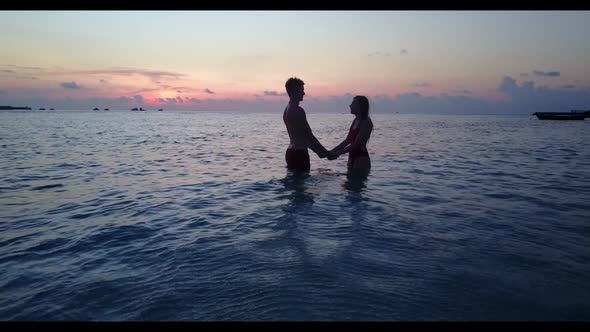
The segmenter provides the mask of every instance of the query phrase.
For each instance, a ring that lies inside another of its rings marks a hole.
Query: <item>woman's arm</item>
[[[365,144],[368,140],[370,136],[372,129],[373,126],[371,121],[364,121],[360,129],[360,131],[356,138],[354,142],[343,149],[340,149],[342,150],[336,152],[336,154],[340,155],[348,153],[351,150],[359,147]]]
[[[337,154],[338,154],[338,151],[344,148],[348,145],[348,137],[347,137],[338,145],[331,150],[333,152]]]

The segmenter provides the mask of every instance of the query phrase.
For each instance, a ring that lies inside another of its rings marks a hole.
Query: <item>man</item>
[[[324,148],[313,134],[307,121],[305,111],[299,105],[305,95],[304,88],[304,82],[297,78],[289,78],[285,84],[286,90],[290,100],[284,111],[283,118],[285,124],[290,138],[290,143],[285,156],[288,169],[297,172],[310,172],[310,164],[308,148],[315,152],[321,158],[327,158],[332,161],[337,158],[334,154],[329,152]]]

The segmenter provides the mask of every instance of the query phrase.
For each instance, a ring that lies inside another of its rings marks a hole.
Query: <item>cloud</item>
[[[143,69],[135,68],[112,68],[110,69],[98,70],[78,71],[72,73],[76,73],[92,75],[115,75],[126,76],[139,75],[144,76],[150,78],[153,82],[159,83],[162,78],[174,79],[178,79],[187,75],[185,74],[168,71],[159,71]]]
[[[565,89],[573,89],[577,87],[574,85],[568,84],[570,85],[564,85],[560,88]]]
[[[382,56],[389,57],[391,53],[387,52],[376,51],[376,52],[369,53],[368,55],[369,57],[376,56]]]
[[[199,102],[197,99],[191,98],[183,98],[179,96],[178,97],[158,98],[153,100],[160,104],[164,104],[165,107],[171,109],[183,110],[189,103],[190,102],[194,103]]]
[[[534,72],[533,70],[534,75],[538,76],[547,77],[558,77],[560,76],[560,72],[558,71],[551,71],[547,72],[539,71],[535,70]]]
[[[516,85],[516,80],[509,76],[505,76],[498,87],[498,91],[504,92],[509,94],[512,90],[513,91],[518,88],[517,83]]]
[[[530,75],[527,73],[521,73],[520,76],[527,77]]]
[[[287,94],[285,93],[280,93],[276,91],[267,91],[269,90],[265,91],[262,93],[266,96],[287,96]]]
[[[544,86],[538,87],[531,81],[522,82],[520,85],[511,77],[505,75],[497,90],[503,93],[511,100],[507,106],[511,108],[515,111],[525,111],[529,112],[542,111],[562,111],[577,108],[586,108],[590,101],[590,92],[571,88],[565,89],[557,89]]]
[[[79,89],[82,87],[77,84],[78,83],[71,81],[73,82],[65,82],[61,83],[61,86],[66,89]]]
[[[409,52],[405,49],[403,49],[400,51],[400,55],[407,55],[408,53]]]
[[[12,69],[27,70],[32,70],[37,71],[41,74],[49,76],[76,75],[92,75],[103,76],[98,78],[100,83],[104,84],[108,83],[109,76],[133,76],[137,75],[145,77],[158,84],[165,80],[178,80],[188,76],[182,73],[171,71],[145,69],[141,68],[130,68],[126,67],[120,68],[116,67],[112,68],[89,70],[66,70],[62,68],[56,68],[52,70],[49,70],[37,67],[26,67],[11,65],[3,65],[11,69],[1,69],[0,72],[8,72]]]
[[[8,73],[12,74],[16,74],[16,71],[12,70],[0,70],[0,72]]]
[[[420,83],[413,85],[416,87],[424,88],[433,86],[429,83],[425,82],[421,83]]]
[[[141,88],[143,89],[136,90],[131,93],[134,94],[138,94],[148,92],[159,91],[162,89],[158,88]]]
[[[375,98],[371,101],[371,108],[375,111],[389,112],[398,111],[404,113],[426,113],[449,114],[479,114],[492,113],[494,110],[494,105],[481,98],[459,95],[451,95],[443,93],[437,96],[425,96],[417,92],[411,92],[409,93],[399,94],[393,97],[387,97]]]
[[[346,105],[348,108],[348,106],[354,97],[353,93],[348,92],[344,93],[345,94],[334,96],[330,96],[328,99],[329,102]],[[313,101],[317,102],[321,99],[316,99]]]
[[[31,80],[38,80],[38,78],[37,77],[27,76],[17,76],[14,78],[18,79]]]
[[[498,78],[497,90],[506,97],[500,102],[473,95],[468,89],[457,89],[447,94],[433,95],[421,94],[422,90],[394,95],[369,96],[370,112],[381,113],[396,113],[465,114],[530,114],[537,111],[567,111],[571,109],[587,109],[590,102],[590,94],[584,82],[577,84],[578,87],[560,85],[556,87],[538,86],[532,81],[517,81],[514,77],[507,76]],[[285,100],[281,98],[253,98],[244,100],[240,99],[212,99],[218,95],[207,95],[213,98],[199,99],[193,97],[145,99],[139,94],[115,98],[68,98],[56,99],[39,88],[31,88],[7,91],[5,87],[5,93],[1,95],[2,103],[8,105],[26,105],[36,108],[50,106],[66,110],[90,110],[95,107],[125,110],[139,106],[138,102],[142,102],[149,107],[159,105],[174,110],[257,112],[259,111],[280,113],[284,108]],[[357,91],[336,95],[323,97],[305,98],[302,107],[309,113],[327,113],[332,112],[348,114],[350,103]],[[262,97],[268,96],[268,94],[258,93]],[[198,89],[200,94],[203,89]]]
[[[133,101],[133,99],[126,96],[122,96],[117,98],[114,100],[124,103],[129,103]]]
[[[176,90],[177,93],[182,93],[182,91],[180,90]]]
[[[20,66],[9,64],[7,65],[3,65],[5,66],[18,69],[27,70],[42,70],[42,68],[38,67],[32,67]]]
[[[209,94],[215,94],[215,92],[207,88],[203,91]]]
[[[143,96],[139,95],[135,95],[134,97],[134,101],[137,103],[142,104],[144,104],[144,100]]]

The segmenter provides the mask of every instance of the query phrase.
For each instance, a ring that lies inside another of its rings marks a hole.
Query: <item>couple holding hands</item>
[[[368,115],[369,109],[369,103],[366,96],[355,96],[350,106],[350,111],[355,117],[344,140],[330,151],[323,147],[313,134],[307,121],[305,111],[299,105],[305,94],[303,81],[297,78],[289,78],[285,84],[286,90],[290,100],[283,113],[283,119],[289,135],[290,143],[285,156],[288,169],[295,172],[310,172],[310,162],[308,148],[315,152],[319,157],[333,160],[344,154],[348,154],[348,171],[356,173],[367,174],[370,169],[370,158],[366,146],[373,129],[373,123]]]

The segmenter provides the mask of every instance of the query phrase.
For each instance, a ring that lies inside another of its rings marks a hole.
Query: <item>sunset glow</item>
[[[465,105],[465,111],[479,104],[490,110],[499,108],[517,110],[529,102],[515,103],[532,97],[544,106],[558,100],[571,100],[571,107],[581,106],[590,101],[590,74],[586,59],[590,58],[590,48],[585,33],[590,17],[588,11],[570,12],[449,12],[365,11],[361,12],[253,11],[139,12],[5,11],[0,14],[0,42],[5,46],[0,52],[0,103],[38,107],[50,105],[64,109],[84,109],[97,104],[124,109],[136,105],[157,106],[184,110],[207,109],[280,110],[285,100],[284,81],[291,76],[301,77],[306,83],[307,101],[310,109],[321,111],[340,111],[350,103],[346,96],[360,94],[383,99],[383,104],[375,103],[376,111],[408,110],[403,101],[418,95],[412,107],[416,111],[432,105]]]

